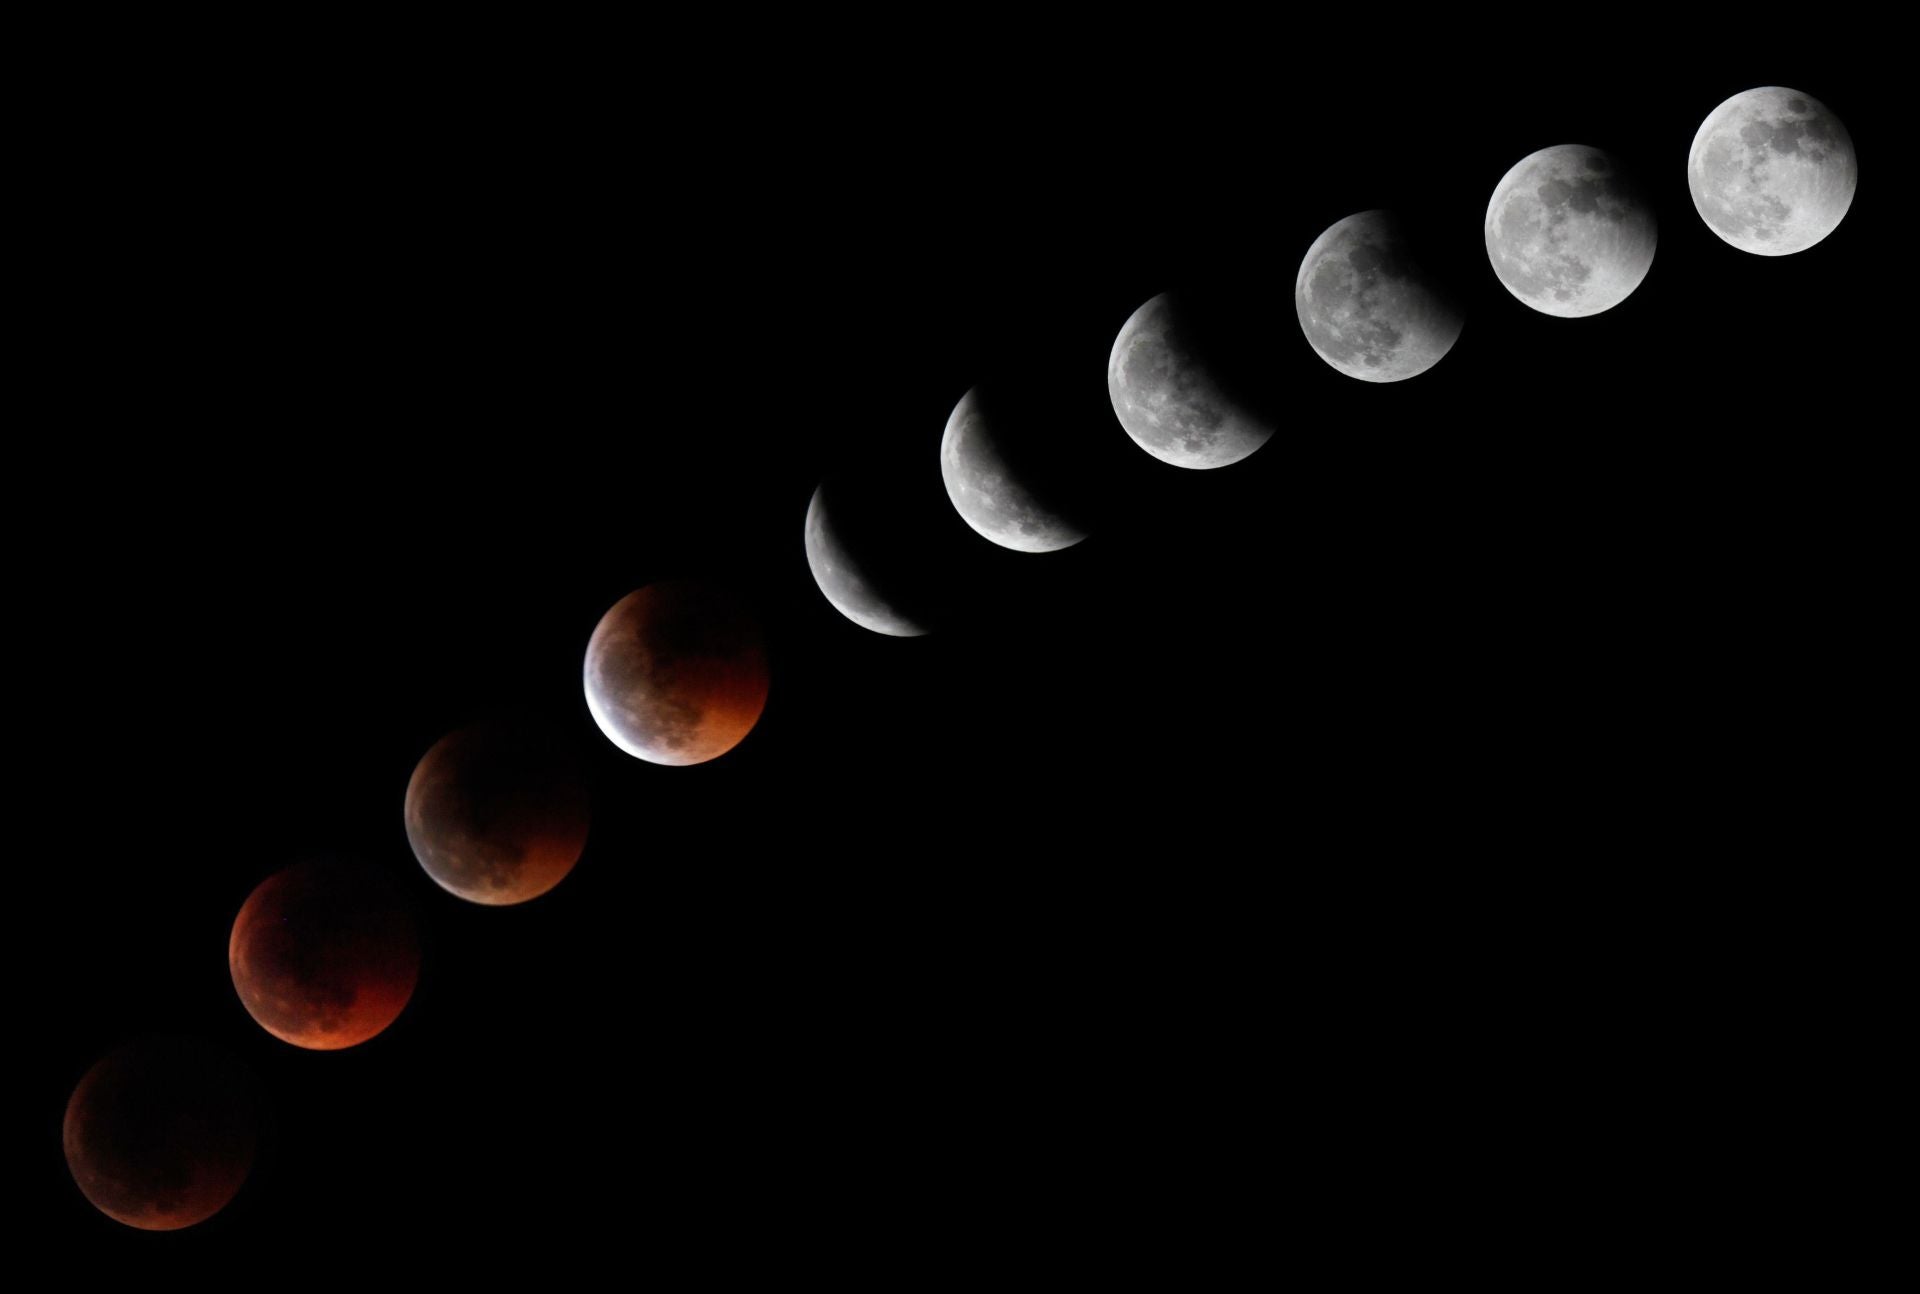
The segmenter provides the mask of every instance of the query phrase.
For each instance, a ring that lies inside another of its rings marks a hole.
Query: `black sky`
[[[463,1272],[509,1261],[667,1271],[940,1273],[1033,1249],[1044,1272],[1137,1253],[1187,1264],[1481,1250],[1505,1222],[1564,1255],[1763,1215],[1874,1217],[1803,1193],[1859,1141],[1882,1062],[1874,994],[1886,948],[1870,931],[1895,859],[1869,824],[1895,782],[1876,757],[1896,612],[1897,340],[1880,315],[1896,281],[1895,141],[1868,63],[1800,40],[1760,53],[1691,37],[1612,72],[1573,52],[1517,78],[1508,48],[1473,59],[1317,32],[1298,49],[1167,17],[1165,30],[1081,38],[780,30],[725,50],[663,33],[319,36],[248,58],[82,58],[48,144],[36,314],[20,476],[25,813],[48,891],[25,900],[30,1236],[91,1266],[408,1255]],[[1266,291],[1284,322],[1299,257],[1329,223],[1373,206],[1421,219],[1470,302],[1462,340],[1430,374],[1378,388],[1336,374],[1294,333],[1271,361],[1298,399],[1272,443],[1234,468],[1189,473],[1151,461],[1116,426],[1101,383],[1111,339],[1137,304],[1173,286]],[[274,1119],[256,1176],[225,1214],[178,1236],[138,1235],[95,1214],[67,1178],[57,1135],[66,1094],[102,1051],[155,1028],[219,1039],[260,1073]],[[420,990],[388,1034],[342,1054],[298,1053],[252,1025],[226,977],[227,928],[257,880],[316,852],[362,858],[406,885],[427,942]],[[459,904],[412,862],[399,811],[412,764],[446,731],[512,706],[568,721],[594,759],[596,819],[585,860],[555,892],[518,910]],[[580,656],[599,614],[634,587],[673,575],[726,581],[761,607],[775,656],[772,697],[756,732],[723,760],[687,770],[639,764],[598,737],[579,693]],[[1487,267],[1479,226],[1494,184],[1522,155],[1559,142],[1607,147],[1650,181],[1662,235],[1650,277],[1622,306],[1589,320],[1551,320],[1514,302]],[[1683,163],[1697,124],[1729,94],[1767,83],[1811,92],[1845,120],[1862,162],[1856,206],[1826,243],[1773,261],[1723,245],[1691,210]],[[1039,557],[994,550],[950,513],[934,457],[946,415],[972,382],[999,372],[1066,383],[1097,528],[1079,548]],[[956,608],[943,633],[894,641],[854,628],[818,596],[800,544],[807,499],[824,472],[854,463],[882,473],[932,536],[903,553]]]

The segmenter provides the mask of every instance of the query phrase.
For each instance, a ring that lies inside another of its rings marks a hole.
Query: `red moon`
[[[143,1230],[174,1230],[199,1223],[221,1210],[240,1191],[254,1160],[257,1120],[253,1089],[246,1071],[234,1057],[210,1045],[183,1038],[159,1038],[123,1046],[94,1064],[70,1096],[63,1123],[63,1145],[70,1171],[83,1194],[97,1209],[120,1223]]]
[[[473,725],[442,738],[421,760],[410,779],[405,800],[405,827],[415,854],[433,880],[454,895],[480,904],[503,905],[525,902],[551,890],[571,871],[585,848],[589,825],[589,804],[579,757],[555,736],[530,723],[497,721]]]
[[[758,722],[769,693],[769,671],[764,637],[757,619],[744,603],[717,587],[690,581],[668,581],[645,586],[617,602],[602,618],[591,637],[586,656],[583,682],[590,713],[604,734],[627,754],[662,765],[688,765],[710,761],[734,748]]]
[[[376,872],[345,864],[319,861],[294,865],[264,880],[241,907],[228,943],[231,976],[242,1003],[262,1028],[285,1041],[311,1050],[335,1050],[361,1044],[386,1029],[407,1005],[417,981],[421,957],[415,926],[396,888]]]

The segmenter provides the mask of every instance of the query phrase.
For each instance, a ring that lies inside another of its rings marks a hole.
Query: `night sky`
[[[84,59],[49,203],[54,294],[26,358],[52,393],[25,433],[43,470],[12,479],[24,542],[22,813],[41,824],[47,891],[14,911],[28,949],[27,1244],[156,1274],[253,1254],[350,1269],[377,1252],[465,1271],[792,1273],[1070,1272],[1095,1259],[1235,1266],[1483,1252],[1513,1231],[1564,1254],[1670,1234],[1741,1236],[1776,1215],[1873,1226],[1838,1157],[1871,1139],[1890,851],[1869,823],[1895,776],[1877,757],[1896,613],[1912,582],[1893,574],[1900,351],[1880,317],[1896,278],[1895,143],[1867,65],[1796,38],[1763,55],[1704,40],[1600,72],[1601,35],[1526,77],[1422,54],[1315,56],[1165,17],[1170,29],[1073,40],[770,30],[747,53],[667,40],[420,36],[125,79]],[[154,1029],[210,1037],[254,1068],[272,1114],[254,1176],[227,1210],[188,1232],[144,1235],[102,1218],[72,1186],[58,1139],[67,1094],[107,1048]],[[403,886],[425,940],[420,987],[389,1031],[340,1053],[305,1053],[263,1033],[235,997],[224,955],[234,914],[265,875],[314,855],[363,860]],[[594,819],[585,858],[555,891],[522,907],[482,909],[440,891],[410,855],[400,808],[414,762],[454,727],[516,708],[567,724],[592,762]],[[722,581],[760,609],[775,671],[764,717],[737,750],[690,769],[642,764],[600,737],[580,695],[581,655],[600,614],[634,588],[677,575]],[[1119,429],[1101,383],[1114,333],[1154,293],[1223,285],[1267,294],[1292,411],[1264,449],[1217,472],[1160,465]],[[1580,321],[1525,310],[1488,269],[1480,225],[1495,182],[1524,154],[1557,143],[1596,144],[1642,171],[1661,224],[1651,275],[1621,307]],[[1731,93],[1770,83],[1810,92],[1843,119],[1863,161],[1855,206],[1825,243],[1782,259],[1740,254],[1699,221],[1683,178],[1693,131]],[[1293,323],[1293,272],[1328,224],[1374,206],[1419,220],[1469,306],[1462,340],[1431,373],[1384,387],[1354,382],[1316,358]],[[995,549],[951,511],[935,457],[953,403],[994,373],[1055,399],[1094,535],[1054,555]],[[890,640],[841,618],[808,574],[801,524],[824,472],[860,467],[908,521],[890,553],[948,613],[938,633]]]

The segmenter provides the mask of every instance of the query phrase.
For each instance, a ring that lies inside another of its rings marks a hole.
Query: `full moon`
[[[1310,247],[1296,276],[1296,309],[1301,329],[1317,354],[1338,371],[1368,382],[1395,382],[1416,376],[1435,366],[1456,343],[1463,329],[1464,316],[1415,261],[1406,230],[1390,212],[1373,209],[1344,218],[1326,230]]]
[[[1162,461],[1185,468],[1210,469],[1237,463],[1265,444],[1275,428],[1227,389],[1211,355],[1198,342],[1192,308],[1165,292],[1140,305],[1121,328],[1110,353],[1107,375],[1108,393],[1118,421],[1137,445]]]
[[[69,1168],[82,1193],[97,1209],[117,1221],[142,1230],[173,1230],[193,1225],[214,1215],[235,1197],[251,1170],[256,1144],[256,1110],[252,1084],[238,1060],[221,1050],[189,1038],[159,1038],[122,1046],[96,1063],[78,1083],[66,1107],[62,1141]]]
[[[1030,478],[1033,468],[1021,462],[1021,429],[1003,426],[1004,412],[990,407],[991,400],[977,387],[968,390],[950,413],[939,450],[943,481],[953,506],[973,530],[998,545],[1021,552],[1047,552],[1071,547],[1086,537],[1085,532],[1044,503]]]
[[[755,726],[766,704],[770,682],[767,651],[760,623],[745,603],[723,589],[700,582],[675,580],[650,584],[626,596],[605,613],[589,639],[584,668],[584,690],[590,713],[605,736],[627,754],[660,765],[683,766],[708,762],[732,750]]]
[[[894,637],[914,637],[926,634],[929,628],[915,614],[890,597],[864,555],[855,551],[837,524],[836,503],[832,482],[822,482],[811,498],[805,520],[804,541],[809,568],[821,592],[835,609],[858,626]]]
[[[1779,256],[1807,249],[1828,236],[1846,215],[1854,196],[1858,169],[1851,139],[1838,117],[1810,95],[1779,87],[1761,87],[1735,95],[1716,107],[1700,126],[1689,153],[1688,178],[1696,209],[1712,231],[1731,246],[1760,255]]]
[[[232,980],[243,1004],[263,1029],[289,1043],[313,1050],[335,1050],[361,1044],[385,1030],[407,1005],[417,981],[421,957],[415,926],[397,889],[377,872],[346,864],[313,860],[287,868],[262,881],[243,905],[233,925],[228,953]]]
[[[561,741],[531,724],[492,721],[464,728],[439,740],[417,764],[406,791],[404,818],[410,845],[429,877],[455,896],[486,905],[518,904],[548,892],[570,872],[585,847],[589,824],[589,803],[579,762]]]
[[[1623,301],[1645,279],[1653,259],[1657,237],[1655,216],[1644,196],[1604,151],[1580,145],[1562,145],[1539,150],[1514,165],[1497,185],[1486,214],[1484,232],[1489,259],[1499,280],[1518,300],[1536,310],[1560,317],[1584,317],[1607,310]]]

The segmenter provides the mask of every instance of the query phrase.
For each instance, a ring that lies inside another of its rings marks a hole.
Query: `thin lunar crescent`
[[[812,496],[805,519],[804,544],[809,567],[822,594],[835,609],[852,622],[871,631],[895,637],[919,637],[929,632],[928,627],[889,600],[877,586],[872,574],[836,527],[828,481],[821,483]]]
[[[1642,194],[1604,151],[1580,145],[1561,145],[1537,151],[1514,165],[1497,185],[1486,213],[1484,232],[1489,259],[1498,278],[1514,297],[1535,310],[1561,317],[1585,317],[1605,311],[1625,300],[1644,280],[1654,259],[1657,237],[1655,215]]]
[[[1758,255],[1780,256],[1808,249],[1830,235],[1851,208],[1857,182],[1857,164],[1852,140],[1841,121],[1813,96],[1781,87],[1762,87],[1736,94],[1715,108],[1698,129],[1689,154],[1688,179],[1696,209],[1711,230],[1729,245]]]
[[[1010,461],[1006,437],[1019,434],[1018,429],[1004,429],[984,405],[978,386],[967,391],[953,409],[943,433],[940,454],[943,482],[955,509],[972,529],[995,544],[1018,551],[1037,553],[1069,548],[1086,538],[1085,532],[1048,507]]]

